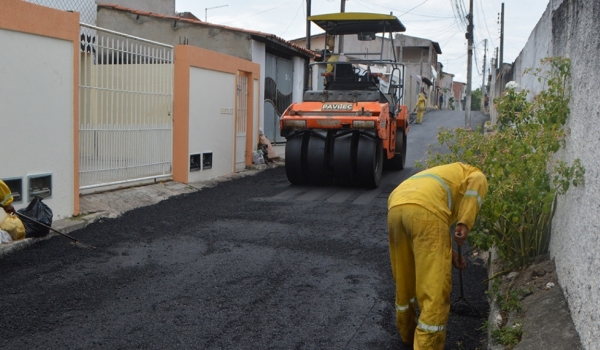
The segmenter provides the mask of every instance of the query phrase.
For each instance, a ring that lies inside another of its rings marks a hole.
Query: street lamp
[[[210,9],[214,9],[219,8],[226,7],[229,5],[223,5],[214,7],[206,8],[205,9],[205,22],[207,22],[207,11]]]

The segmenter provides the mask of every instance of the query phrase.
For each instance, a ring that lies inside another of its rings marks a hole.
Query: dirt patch
[[[489,292],[493,303],[498,310],[491,320],[497,329],[492,332],[493,343],[497,346],[504,343],[504,349],[513,349],[521,340],[523,336],[523,322],[532,306],[531,301],[543,298],[550,292],[560,291],[554,261],[550,259],[548,255],[538,256],[532,264],[519,271],[513,271],[498,278],[492,282],[492,286]],[[506,269],[500,261],[495,261],[492,267],[493,271],[502,271]]]
[[[554,260],[551,260],[548,255],[538,256],[533,264],[522,270],[512,272],[503,276],[500,290],[506,292],[507,288],[514,290],[519,289],[528,291],[525,296],[544,290],[547,290],[558,286],[558,282]],[[500,271],[504,268],[500,263],[496,261],[494,271]]]

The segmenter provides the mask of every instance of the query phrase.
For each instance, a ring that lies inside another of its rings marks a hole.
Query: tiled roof
[[[191,18],[188,16],[184,17],[160,14],[147,11],[142,11],[118,5],[108,4],[98,4],[98,8],[104,8],[129,12],[134,14],[163,19],[170,19],[193,24],[216,28],[220,28],[232,31],[247,33],[247,34],[259,36],[276,41],[285,46],[287,46],[308,56],[314,57],[315,53],[314,52],[275,35],[261,32],[232,27],[216,24],[214,24]]]

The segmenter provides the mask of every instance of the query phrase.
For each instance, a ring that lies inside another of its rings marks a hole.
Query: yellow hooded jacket
[[[13,198],[11,192],[11,191],[7,185],[1,180],[0,181],[0,206],[4,207],[8,206],[13,202]]]
[[[479,209],[488,191],[488,185],[486,177],[478,168],[462,163],[452,163],[431,168],[418,173],[409,178],[399,185],[390,195],[388,201],[388,210],[398,205],[410,203],[419,205],[427,209],[450,225],[456,222],[467,226],[471,230],[473,226]]]
[[[418,111],[419,110],[424,111],[426,107],[426,99],[423,93],[419,93],[418,98],[416,105]]]

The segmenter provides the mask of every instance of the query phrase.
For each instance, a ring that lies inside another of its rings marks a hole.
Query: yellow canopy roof
[[[346,12],[344,13],[338,13],[310,16],[308,19],[324,30],[329,34],[338,35],[355,34],[367,32],[381,33],[390,32],[404,32],[407,28],[400,22],[398,18],[392,15],[369,13]]]

